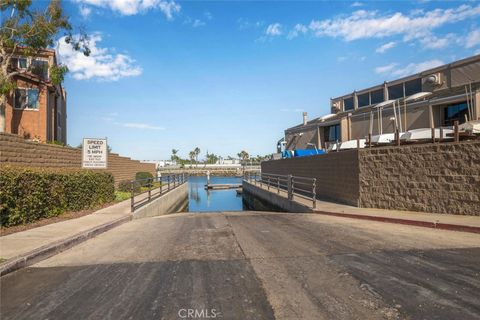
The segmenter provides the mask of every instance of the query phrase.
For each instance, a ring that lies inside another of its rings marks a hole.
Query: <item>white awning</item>
[[[432,92],[419,92],[407,97],[404,101],[407,102],[409,102],[424,98],[429,96],[432,95]]]
[[[383,102],[382,102],[374,106],[376,108],[387,106],[394,103],[397,100],[388,100]]]
[[[321,121],[324,121],[337,115],[335,114],[328,114],[326,115],[322,116],[318,119]]]

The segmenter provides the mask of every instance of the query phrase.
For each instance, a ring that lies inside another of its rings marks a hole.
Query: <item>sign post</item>
[[[108,155],[107,146],[107,138],[100,139],[94,138],[84,138],[82,148],[82,168],[91,169],[107,169],[107,159]]]

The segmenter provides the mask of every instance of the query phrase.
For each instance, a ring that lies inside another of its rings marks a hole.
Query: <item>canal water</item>
[[[218,190],[205,190],[205,186],[207,182],[206,176],[193,176],[188,178],[189,186],[189,191],[188,212],[221,211],[240,211],[245,210],[242,200],[242,195],[237,195],[236,189]],[[222,177],[210,176],[210,184],[242,184],[242,177]]]

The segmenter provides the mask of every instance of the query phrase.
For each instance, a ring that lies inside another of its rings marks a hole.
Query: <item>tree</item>
[[[63,11],[60,0],[51,0],[44,10],[32,8],[32,0],[0,0],[0,13],[2,17],[0,33],[0,132],[5,132],[5,111],[7,100],[15,88],[15,77],[24,73],[30,73],[34,67],[32,63],[25,69],[11,68],[12,57],[19,54],[26,57],[35,57],[44,49],[53,47],[60,36],[65,36],[65,41],[72,46],[75,50],[83,52],[87,57],[90,53],[88,46],[88,37],[82,31],[79,36],[72,36],[72,27]],[[50,81],[55,85],[60,84],[63,80],[68,68],[64,65],[50,65]]]
[[[247,151],[243,150],[241,152],[237,154],[239,158],[243,161],[245,161],[249,159],[249,155]]]
[[[194,150],[195,158],[195,162],[198,163],[198,157],[201,151],[200,148],[196,147]]]
[[[207,163],[211,164],[215,164],[219,159],[220,158],[216,155],[212,153],[213,154],[207,154]]]
[[[189,157],[192,163],[193,163],[196,157],[196,155],[195,151],[190,151],[189,153]]]
[[[172,153],[171,158],[172,161],[177,161],[179,160],[179,156],[177,154],[179,150],[177,149],[172,149]]]

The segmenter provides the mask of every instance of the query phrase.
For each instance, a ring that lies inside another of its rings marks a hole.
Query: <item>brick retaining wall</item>
[[[26,141],[20,136],[4,133],[0,133],[0,165],[10,165],[32,167],[57,168],[81,168],[81,149]],[[145,171],[150,172],[155,175],[155,164],[144,163],[125,157],[120,156],[114,153],[109,153],[108,158],[108,167],[107,171],[113,174],[116,183],[123,180],[132,180],[135,176],[135,172]]]
[[[431,212],[470,215],[480,215],[480,141],[470,142],[415,145],[397,147],[388,147],[354,150],[302,158],[275,160],[262,163],[262,173],[290,174],[317,178],[317,194],[319,198],[364,207]]]

